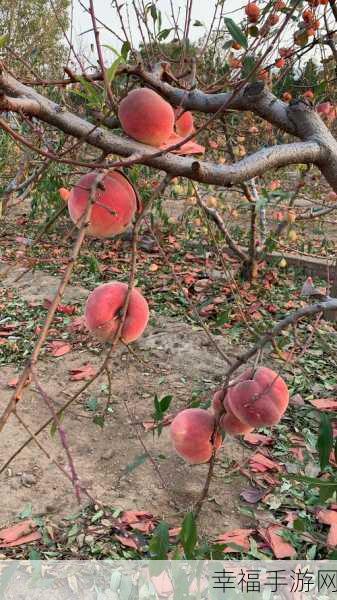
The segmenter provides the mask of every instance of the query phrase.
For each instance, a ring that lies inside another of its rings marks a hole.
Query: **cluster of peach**
[[[280,420],[288,407],[289,399],[289,391],[283,379],[273,370],[266,367],[246,369],[238,378],[231,382],[226,391],[222,389],[214,393],[213,400],[213,412],[198,408],[192,408],[181,411],[174,419],[171,425],[171,438],[176,451],[184,459],[191,464],[197,464],[209,461],[213,453],[221,446],[222,440],[221,432],[236,435],[248,433],[259,427],[276,425]]]
[[[281,377],[269,369],[261,367],[256,370],[248,369],[230,385],[226,394],[221,390],[216,393],[213,400],[214,415],[202,409],[186,409],[177,415],[171,425],[171,436],[176,451],[191,463],[205,462],[209,460],[215,447],[221,446],[221,435],[215,431],[216,416],[222,430],[233,435],[242,434],[258,426],[276,424],[286,409],[288,401],[288,390]],[[129,226],[137,212],[141,210],[137,191],[126,176],[118,170],[108,172],[99,182],[97,172],[86,173],[70,191],[61,188],[61,195],[68,203],[69,215],[77,227],[81,227],[90,201],[92,205],[87,231],[88,235],[103,239],[119,234]],[[159,148],[182,135],[186,136],[194,131],[193,117],[190,112],[178,113],[156,93],[146,88],[131,91],[119,105],[119,117],[124,133],[139,141]],[[86,325],[95,337],[102,341],[111,341],[118,330],[128,288],[124,282],[113,281],[99,286],[90,293],[85,308]],[[149,317],[149,308],[146,300],[137,288],[133,287],[121,333],[122,342],[129,343],[139,338],[146,328]]]
[[[62,198],[67,202],[70,217],[77,227],[81,227],[88,203],[92,202],[90,218],[86,231],[88,235],[103,239],[120,234],[130,225],[141,204],[136,190],[124,173],[113,169],[97,184],[93,200],[91,196],[98,173],[92,172],[84,175],[70,191],[64,188],[59,189]],[[132,91],[123,99],[119,106],[118,116],[124,132],[135,140],[156,147],[164,147],[179,142],[194,132],[193,114],[180,108],[175,109],[158,94],[147,88],[140,88]],[[90,294],[85,309],[85,317],[88,328],[101,341],[110,341],[118,330],[120,313],[124,303],[128,286],[120,282],[111,282],[98,287]],[[138,289],[134,288],[131,293],[130,299],[121,334],[122,340],[126,343],[134,341],[145,331],[149,316],[148,304]],[[183,144],[180,153],[187,154],[203,152],[204,148],[193,142]]]

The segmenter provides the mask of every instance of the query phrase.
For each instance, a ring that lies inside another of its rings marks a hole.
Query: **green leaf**
[[[103,428],[105,423],[105,419],[103,415],[95,415],[93,419],[93,423],[97,425],[102,428]]]
[[[168,29],[163,29],[163,30],[159,32],[158,36],[157,36],[159,41],[165,40],[168,37],[172,30],[172,28]]]
[[[97,410],[98,406],[98,401],[95,397],[88,399],[85,403],[85,408],[90,411],[94,412]]]
[[[152,18],[154,22],[157,20],[157,10],[155,4],[151,4],[150,10]]]
[[[104,515],[104,511],[102,509],[98,511],[93,515],[93,516],[91,520],[92,523],[94,523],[100,520]]]
[[[5,34],[0,36],[0,48],[4,47],[6,44],[8,40],[8,36]]]
[[[139,466],[144,463],[149,458],[147,454],[143,453],[145,454],[138,455],[133,462],[128,464],[125,468],[124,470],[125,474],[129,474],[130,473]]]
[[[128,56],[128,54],[131,49],[131,47],[128,41],[125,41],[122,46],[121,51],[121,55],[124,60],[126,60]]]
[[[121,56],[119,56],[106,71],[109,83],[111,83],[113,80],[115,76],[119,66],[123,61],[123,57]]]
[[[195,517],[193,512],[189,512],[185,517],[183,521],[182,527],[179,538],[183,546],[186,558],[188,560],[193,558],[193,552],[195,548],[197,541],[197,529]]]
[[[64,418],[64,412],[63,412],[59,415],[58,416],[58,421],[54,420],[53,421],[50,428],[50,436],[53,437],[54,437],[58,429],[58,423],[62,423],[62,422]]]
[[[229,18],[225,18],[225,22],[226,26],[234,41],[240,44],[243,48],[247,49],[248,47],[248,42],[246,37],[238,26],[233,20]]]
[[[161,413],[163,413],[167,411],[171,403],[172,399],[172,395],[165,395],[160,401],[160,409]]]
[[[149,544],[149,549],[152,559],[159,560],[166,560],[167,558],[169,546],[169,528],[167,522],[162,521],[158,525],[154,531],[151,540]]]
[[[321,470],[324,470],[329,463],[329,459],[333,446],[333,434],[331,422],[330,418],[324,413],[322,413],[320,425],[319,434],[317,441],[316,449],[318,450]]]

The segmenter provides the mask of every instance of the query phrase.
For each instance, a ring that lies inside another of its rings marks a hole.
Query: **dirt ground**
[[[140,360],[131,355],[123,348],[116,351],[111,362],[112,386],[112,407],[103,428],[93,422],[93,417],[86,407],[88,400],[96,398],[99,407],[105,407],[107,378],[102,376],[69,408],[64,417],[63,423],[80,480],[94,498],[115,508],[147,510],[173,524],[181,521],[180,511],[186,511],[198,498],[207,473],[207,465],[189,466],[175,454],[170,443],[167,427],[159,438],[144,428],[143,422],[151,419],[154,395],[172,394],[172,412],[190,403],[192,391],[198,391],[206,400],[219,383],[224,367],[223,361],[203,331],[184,323],[153,315],[152,324],[141,339],[132,346]],[[0,526],[12,520],[31,502],[33,514],[52,515],[56,519],[76,512],[77,504],[71,484],[59,470],[32,441],[0,476]],[[230,460],[245,456],[248,451],[236,440],[226,441],[219,454],[216,472],[200,525],[203,530],[211,535],[248,524],[248,518],[239,512],[239,494],[249,483],[241,476],[232,476],[230,481],[225,480],[225,467]],[[98,369],[104,355],[86,351],[71,352],[61,357],[44,359],[38,363],[38,378],[58,408],[83,385],[83,381],[70,381],[69,370],[89,363]],[[3,285],[19,287],[22,295],[28,302],[40,301],[42,296],[52,297],[58,282],[57,278],[38,271],[25,275],[18,283],[12,283],[20,271],[15,271],[3,281]],[[32,431],[51,416],[49,410],[32,383],[18,407],[19,415]],[[0,464],[4,464],[12,454],[28,436],[13,414],[1,435]],[[48,427],[38,438],[44,448],[67,469],[67,461],[56,432],[52,437]],[[0,371],[0,411],[6,406],[12,392],[7,383],[17,374],[14,367],[8,366]],[[64,300],[83,302],[88,292],[80,287],[68,287]],[[139,437],[158,464],[165,488],[149,458],[141,462],[140,458],[144,453]],[[219,346],[230,353],[239,349],[225,347],[225,339],[219,339]],[[135,468],[138,459],[141,463]]]

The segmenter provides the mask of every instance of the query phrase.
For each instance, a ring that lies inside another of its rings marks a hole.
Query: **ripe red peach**
[[[268,21],[271,26],[273,26],[277,24],[279,20],[279,14],[278,16],[275,12],[268,17]]]
[[[234,436],[243,434],[251,432],[254,428],[244,423],[235,417],[231,411],[227,409],[224,415],[221,417],[220,424],[221,429],[230,435]]]
[[[284,92],[282,96],[283,100],[286,102],[290,102],[292,100],[292,96],[290,92]]]
[[[275,62],[275,66],[280,69],[284,67],[286,63],[285,59],[282,57],[278,59]]]
[[[283,379],[274,371],[265,367],[259,367],[256,371],[252,373],[251,378],[237,383],[234,387],[229,388],[226,399],[230,410],[236,418],[252,427],[268,426],[277,424],[286,410],[289,402],[289,394],[288,389]]]
[[[106,238],[121,233],[131,222],[137,209],[137,196],[135,190],[124,175],[117,171],[112,171],[106,175],[102,181],[102,190],[100,185],[96,189],[94,202],[92,208],[89,226],[87,230],[88,235],[100,238]],[[92,172],[83,176],[76,185],[72,189],[68,199],[68,208],[71,219],[77,226],[81,226],[81,219],[85,213],[94,181],[97,176],[97,172]]]
[[[252,23],[256,23],[259,19],[260,13],[260,9],[256,3],[248,3],[245,7],[245,12],[247,16],[249,21]]]
[[[319,114],[327,116],[329,115],[332,109],[333,108],[331,103],[327,101],[328,102],[323,102],[317,105],[316,110]]]
[[[312,100],[314,98],[314,94],[312,90],[309,89],[304,92],[304,97],[310,100]]]
[[[172,422],[170,429],[171,440],[176,451],[181,457],[191,464],[201,464],[209,461],[213,452],[213,446],[212,439],[215,427],[215,417],[206,410],[198,408],[190,408],[182,411],[176,415]],[[217,434],[214,446],[218,449],[221,445],[221,436]]]
[[[117,282],[110,282],[99,286],[90,293],[85,306],[85,318],[86,324],[90,332],[98,339],[102,341],[111,341],[120,324],[120,312],[123,307],[128,288],[127,283]],[[133,342],[141,336],[147,325],[149,317],[149,308],[147,302],[141,293],[137,288],[133,288],[131,294],[121,334],[121,339],[126,343]]]
[[[189,111],[182,112],[181,109],[176,109],[175,113],[176,117],[175,125],[176,133],[182,137],[186,137],[190,135],[194,130],[194,122],[192,113]]]
[[[147,88],[140,88],[130,91],[127,96],[121,101],[118,111],[118,116],[125,133],[136,140],[152,146],[158,147],[168,139],[173,132],[175,119],[173,107],[167,102],[157,93]]]

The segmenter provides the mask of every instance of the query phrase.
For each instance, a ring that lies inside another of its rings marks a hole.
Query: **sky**
[[[90,17],[79,4],[78,0],[73,0],[74,4],[74,40],[77,48],[81,47],[87,50],[90,48],[90,44],[94,42],[93,34],[90,30],[92,26]],[[96,17],[102,21],[122,37],[124,37],[121,29],[116,11],[112,6],[111,0],[94,0],[94,4]],[[216,0],[194,0],[192,14],[192,24],[198,20],[205,24],[209,27],[213,17]],[[141,39],[138,28],[136,16],[132,8],[132,0],[118,0],[118,5],[124,5],[123,13],[126,13],[126,6],[129,6],[130,22],[130,26],[132,33],[134,46],[138,44]],[[170,4],[170,0],[158,0],[157,7],[161,10],[163,22],[162,29],[170,27],[172,22],[170,18],[171,11]],[[120,43],[113,35],[102,28],[100,32],[101,43],[112,45],[116,50],[120,50]],[[225,0],[224,7],[224,13],[229,13],[243,5],[242,0]],[[185,13],[185,0],[172,0],[175,12],[181,7],[181,17],[180,22],[183,27],[183,20]],[[201,27],[192,26],[190,32],[190,39],[195,40],[201,37],[205,30]],[[241,18],[242,14],[241,10],[234,13],[233,17]],[[88,5],[88,0],[83,0],[83,4]],[[144,0],[145,5],[149,0]],[[143,0],[137,0],[139,4]]]

